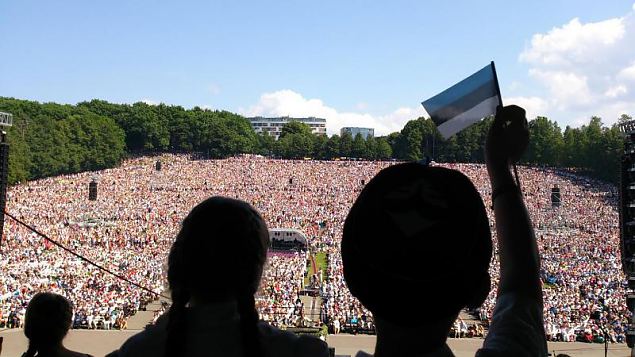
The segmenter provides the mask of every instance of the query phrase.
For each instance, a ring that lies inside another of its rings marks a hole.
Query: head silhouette
[[[260,346],[257,327],[258,315],[255,307],[254,296],[261,278],[269,241],[268,229],[262,218],[255,209],[243,201],[222,197],[212,197],[195,206],[185,219],[170,252],[168,260],[168,280],[173,300],[168,317],[168,335],[165,355],[174,356],[179,355],[186,343],[186,327],[187,323],[185,309],[188,302],[193,298],[200,302],[211,303],[236,301],[240,317],[243,345],[247,356],[256,356],[260,354]]]
[[[405,163],[388,167],[376,175],[365,187],[351,209],[345,222],[342,243],[342,255],[345,280],[350,290],[377,318],[399,327],[416,327],[425,322],[446,329],[463,307],[477,307],[482,304],[490,290],[489,264],[492,252],[491,234],[485,208],[479,194],[469,179],[458,171],[437,167],[429,167],[416,163]],[[447,331],[437,331],[439,340],[445,341]]]
[[[72,307],[70,302],[64,297],[57,294],[45,292],[36,294],[30,301],[27,308],[25,317],[24,332],[29,341],[29,347],[24,356],[34,356],[38,351],[49,350],[59,347],[71,326],[72,314]]]

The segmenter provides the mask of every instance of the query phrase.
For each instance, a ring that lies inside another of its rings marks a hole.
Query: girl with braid
[[[197,205],[185,219],[170,252],[168,260],[168,279],[172,300],[172,304],[168,312],[158,319],[157,323],[126,341],[119,350],[108,356],[165,356],[204,357],[221,356],[242,357],[329,356],[328,349],[325,343],[316,338],[283,332],[260,321],[255,306],[254,296],[260,283],[269,243],[269,234],[266,224],[255,209],[243,201],[222,197],[212,197]]]
[[[72,307],[70,302],[64,297],[60,295],[52,293],[37,293],[30,301],[26,311],[24,332],[29,341],[28,349],[21,357],[92,357],[89,355],[69,350],[63,346],[62,342],[71,326],[72,314]]]

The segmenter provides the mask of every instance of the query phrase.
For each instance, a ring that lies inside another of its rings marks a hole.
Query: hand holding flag
[[[509,167],[518,161],[527,148],[529,140],[529,133],[525,110],[517,105],[511,105],[497,110],[496,116],[489,131],[485,147],[486,163],[489,165]]]
[[[502,106],[502,100],[493,60],[491,63],[472,75],[437,95],[421,103],[437,127],[442,136],[446,139],[487,116],[495,114],[498,106]]]

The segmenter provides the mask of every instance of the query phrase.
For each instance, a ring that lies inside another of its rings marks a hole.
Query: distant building
[[[313,117],[303,118],[279,117],[270,118],[260,117],[253,117],[248,119],[256,133],[266,133],[273,137],[277,140],[281,133],[282,127],[286,124],[292,121],[297,121],[306,124],[310,127],[313,134],[321,134],[326,135],[326,119]]]
[[[374,128],[349,127],[343,127],[340,131],[340,136],[345,135],[343,134],[348,133],[354,138],[355,138],[357,134],[361,134],[364,139],[366,139],[369,137],[374,137]]]

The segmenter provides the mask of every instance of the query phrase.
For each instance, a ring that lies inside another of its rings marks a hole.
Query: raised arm
[[[528,139],[528,132],[524,109],[517,106],[508,106],[499,110],[489,133],[486,144],[486,161],[492,188],[492,195],[498,241],[498,249],[500,258],[501,274],[498,295],[514,292],[539,301],[542,307],[542,297],[539,273],[540,269],[540,263],[534,231],[520,190],[513,177],[510,169],[512,164],[517,161],[527,147]]]
[[[511,165],[518,160],[528,145],[528,130],[524,109],[516,106],[500,108],[488,135],[486,146],[486,161],[492,187],[492,198],[496,222],[501,273],[497,300],[491,319],[490,328],[482,349],[475,355],[479,357],[492,355],[487,351],[493,351],[495,355],[514,356],[547,356],[547,347],[543,319],[543,307],[540,278],[539,279],[540,261],[532,225],[520,190],[511,174]]]

